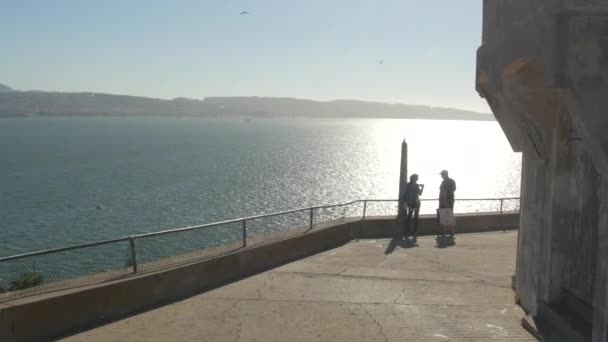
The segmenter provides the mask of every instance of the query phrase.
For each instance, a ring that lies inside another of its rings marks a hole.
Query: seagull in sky
[[[241,15],[245,15],[249,14],[248,11],[243,11],[239,14]]]

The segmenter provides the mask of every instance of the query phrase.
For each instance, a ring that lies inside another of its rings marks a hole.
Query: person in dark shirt
[[[406,184],[404,203],[405,203],[407,214],[404,235],[407,238],[410,234],[413,236],[414,242],[417,238],[420,205],[420,196],[422,195],[424,188],[424,184],[417,184],[418,178],[419,178],[417,174],[412,174],[410,177],[410,182]],[[413,231],[411,226],[412,220],[412,215],[414,220],[413,225]]]
[[[455,199],[456,183],[453,179],[449,178],[447,170],[443,170],[440,174],[443,180],[440,186],[439,203],[439,209],[447,208],[451,209],[453,213]],[[450,230],[450,235],[453,237],[455,233],[455,225],[452,225],[444,227]]]

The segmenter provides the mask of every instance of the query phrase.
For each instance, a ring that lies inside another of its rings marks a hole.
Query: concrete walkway
[[[313,256],[182,301],[73,336],[64,341],[536,341],[520,326],[519,319],[524,315],[514,303],[514,294],[510,287],[514,267],[517,232],[458,235],[453,246],[438,248],[435,239],[430,237],[420,238],[417,246],[398,240],[362,240]]]

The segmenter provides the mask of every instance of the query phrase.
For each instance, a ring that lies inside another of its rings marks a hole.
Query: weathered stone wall
[[[476,87],[481,96],[486,99],[515,151],[523,152],[521,217],[517,269],[517,291],[523,308],[535,316],[540,306],[554,307],[572,314],[583,323],[578,326],[593,326],[580,334],[603,342],[607,341],[608,311],[608,254],[605,250],[608,243],[608,193],[605,189],[608,176],[608,0],[484,0],[483,42],[478,51]]]

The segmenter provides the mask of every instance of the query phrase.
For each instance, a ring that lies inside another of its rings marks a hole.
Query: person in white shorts
[[[440,174],[443,180],[440,186],[439,203],[439,208],[443,209],[450,208],[453,216],[453,211],[455,199],[456,183],[453,179],[449,178],[447,170],[441,170]],[[445,235],[447,229],[450,234],[452,238],[455,233],[455,224],[451,224],[449,225],[442,225],[442,230],[441,235]]]

